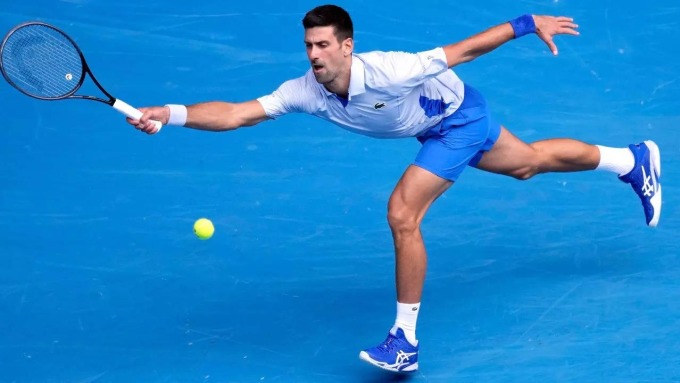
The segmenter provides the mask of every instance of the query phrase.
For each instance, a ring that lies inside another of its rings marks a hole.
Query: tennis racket
[[[111,106],[128,117],[135,119],[141,118],[142,112],[121,100],[114,97],[104,89],[96,79],[87,64],[83,54],[74,41],[61,30],[51,25],[40,22],[28,22],[16,26],[6,35],[0,46],[0,71],[9,84],[28,96],[42,100],[82,99],[102,102]],[[87,75],[107,98],[101,98],[90,95],[81,95],[75,94],[81,87]],[[158,121],[153,121],[158,132],[163,125]]]

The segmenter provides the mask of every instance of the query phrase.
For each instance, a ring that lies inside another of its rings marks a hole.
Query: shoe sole
[[[418,368],[418,362],[415,363],[401,370],[397,370],[385,367],[378,362],[372,359],[365,351],[361,351],[359,355],[360,359],[372,365],[382,369],[388,371],[395,373],[415,372]]]
[[[650,140],[644,141],[650,151],[650,158],[651,166],[657,181],[658,189],[655,194],[650,200],[650,202],[654,209],[654,214],[648,225],[651,227],[657,227],[660,216],[662,204],[662,192],[660,180],[661,174],[661,164],[660,151],[657,144]]]

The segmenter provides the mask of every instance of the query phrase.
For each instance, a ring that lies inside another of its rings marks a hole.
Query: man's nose
[[[314,60],[318,59],[318,48],[314,46],[311,46],[308,50],[308,55],[310,60]]]

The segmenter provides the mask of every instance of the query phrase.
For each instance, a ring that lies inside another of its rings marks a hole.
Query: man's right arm
[[[174,105],[158,107],[140,108],[144,115],[139,120],[127,119],[128,122],[139,130],[151,134],[156,133],[154,125],[149,120],[157,120],[165,125],[169,123],[206,131],[226,131],[257,124],[268,119],[264,109],[260,102],[255,100],[240,103],[214,102],[206,102],[192,105],[185,107],[181,105]]]
[[[207,102],[191,105],[187,107],[180,105],[169,105],[162,107],[140,108],[144,115],[139,120],[127,119],[129,123],[145,133],[152,134],[156,133],[155,125],[149,120],[157,120],[164,124],[178,125],[201,130],[212,131],[226,131],[257,124],[268,119],[273,119],[286,114],[300,112],[313,113],[316,109],[316,101],[314,89],[310,85],[309,72],[306,76],[286,81],[273,93],[250,101],[240,103],[214,102]]]
[[[192,105],[187,107],[187,118],[184,126],[201,130],[216,131],[220,131],[233,130],[242,127],[255,125],[268,119],[264,109],[258,100],[252,100],[241,103],[211,102]]]

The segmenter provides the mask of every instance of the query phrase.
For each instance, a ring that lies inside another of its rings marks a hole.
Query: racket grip
[[[129,117],[134,119],[138,119],[142,117],[143,113],[120,99],[116,99],[113,104],[113,108],[124,114]],[[160,132],[162,125],[161,121],[152,120],[152,121],[156,127],[156,133]]]

